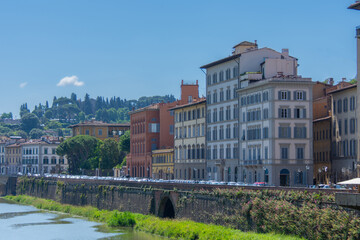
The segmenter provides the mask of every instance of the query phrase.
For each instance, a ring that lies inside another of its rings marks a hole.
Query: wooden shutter
[[[305,102],[306,98],[306,91],[303,91],[303,99]]]

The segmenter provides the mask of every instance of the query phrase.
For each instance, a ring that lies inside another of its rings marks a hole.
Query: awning
[[[355,178],[353,179],[347,180],[345,181],[339,182],[336,184],[349,185],[360,185],[360,178]]]

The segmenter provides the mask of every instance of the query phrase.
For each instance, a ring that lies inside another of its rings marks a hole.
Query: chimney
[[[329,83],[332,87],[334,84],[334,79],[333,78],[329,78]]]
[[[285,48],[284,49],[283,47],[282,52],[283,55],[288,57],[289,55],[289,49]]]
[[[198,80],[196,80],[196,85],[198,85]]]
[[[342,80],[342,82],[345,82],[346,80],[347,79],[343,77]]]

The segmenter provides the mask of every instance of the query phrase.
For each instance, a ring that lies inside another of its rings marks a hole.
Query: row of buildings
[[[127,157],[127,174],[133,177],[149,177],[165,179],[213,180],[218,181],[251,183],[262,182],[278,186],[301,186],[316,183],[336,182],[356,175],[358,150],[357,105],[357,86],[343,81],[335,86],[331,79],[326,82],[314,82],[309,78],[303,78],[297,73],[298,59],[290,56],[287,48],[279,52],[269,48],[258,48],[257,42],[245,42],[235,45],[231,56],[212,62],[201,67],[206,74],[206,97],[199,97],[198,90],[200,84],[181,84],[181,98],[177,102],[156,104],[130,112],[131,140],[130,153]]]
[[[60,143],[59,139],[53,138],[47,138],[27,140],[16,137],[6,138],[0,140],[0,174],[2,175],[29,174],[27,173],[35,174],[58,173],[66,172],[68,168],[68,163],[66,157],[63,157],[56,154],[56,148]]]

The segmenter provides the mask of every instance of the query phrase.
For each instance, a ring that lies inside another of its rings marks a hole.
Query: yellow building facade
[[[124,134],[127,130],[130,130],[130,124],[128,123],[123,124],[111,123],[106,123],[98,121],[92,121],[88,122],[80,123],[78,124],[69,126],[72,130],[72,135],[73,137],[79,135],[89,135],[101,140],[109,139],[113,139],[117,141],[119,140],[120,136]]]
[[[162,149],[158,150],[153,150],[152,153],[152,177],[155,179],[164,179],[168,180],[170,179],[174,179],[174,149]]]

